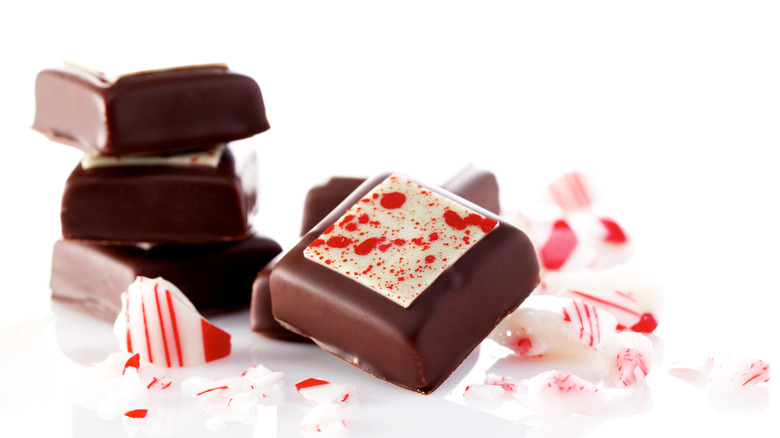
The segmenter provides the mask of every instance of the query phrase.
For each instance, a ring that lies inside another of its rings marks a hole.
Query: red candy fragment
[[[645,313],[640,316],[640,321],[631,327],[631,330],[636,332],[643,333],[651,333],[657,328],[658,324],[654,316],[650,313]]]
[[[148,409],[136,409],[125,412],[124,415],[125,416],[129,418],[145,418],[148,413]]]
[[[139,369],[140,365],[140,354],[136,353],[127,360],[123,368],[122,374],[124,375],[126,370],[131,367],[136,369],[137,370]]]
[[[604,227],[606,231],[606,233],[603,239],[606,242],[619,244],[626,243],[627,239],[626,235],[622,229],[614,220],[607,218],[601,218],[600,221]]]
[[[546,269],[555,270],[560,269],[574,250],[578,242],[576,235],[566,221],[562,220],[557,220],[553,226],[552,233],[550,237],[542,248],[540,256],[543,264]]]
[[[312,378],[309,378],[305,380],[295,384],[296,391],[300,391],[301,389],[310,387],[329,384],[330,382],[324,380]]]

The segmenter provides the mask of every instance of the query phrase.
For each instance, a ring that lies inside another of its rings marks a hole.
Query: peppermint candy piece
[[[547,295],[535,295],[526,299],[517,310],[504,319],[490,335],[492,339],[508,347],[521,356],[540,356],[544,355],[561,356],[569,356],[588,351],[595,351],[602,338],[616,331],[617,322],[611,314],[581,300]]]
[[[569,373],[557,370],[549,370],[522,382],[522,387],[514,397],[524,405],[539,414],[554,415],[588,414],[604,408],[609,404],[624,399],[631,393],[631,389],[616,389],[606,390],[587,380]]]
[[[493,373],[489,373],[482,384],[472,384],[467,386],[464,392],[464,398],[472,400],[495,400],[506,394],[514,394],[517,390],[517,386],[511,377],[505,377],[499,376]]]
[[[645,383],[645,379],[651,368],[654,350],[651,340],[639,333],[633,332],[623,332],[606,337],[598,347],[600,353],[605,362],[609,376],[614,385],[620,387],[627,387]]]
[[[306,400],[317,404],[325,404],[332,403],[341,404],[358,402],[357,391],[352,385],[346,384],[337,384],[321,379],[310,378],[296,384],[295,387],[298,393]]]
[[[573,272],[551,272],[546,275],[538,290],[542,294],[555,295],[580,299],[586,302],[611,313],[615,316],[621,329],[629,329],[643,333],[650,333],[654,331],[660,318],[663,298],[663,287],[655,278],[641,271],[625,265],[621,265],[602,270],[584,269]]]
[[[574,171],[563,175],[548,185],[547,192],[551,197],[554,202],[567,212],[582,210],[590,208],[595,199],[593,187],[590,179],[585,173]]]
[[[187,298],[176,286],[160,277],[153,279],[139,276],[121,296],[122,308],[114,324],[114,331],[123,350],[140,355],[141,360],[166,367],[180,367],[200,365],[229,355],[231,350],[230,335],[205,320]]]

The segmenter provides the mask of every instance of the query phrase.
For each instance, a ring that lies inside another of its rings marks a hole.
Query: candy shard
[[[601,389],[592,383],[575,375],[557,370],[551,370],[533,377],[524,382],[524,390],[518,393],[516,397],[526,406],[537,413],[562,415],[579,414],[587,414],[597,409],[604,402]]]
[[[162,366],[171,367],[178,367],[198,365],[230,355],[230,335],[211,324],[202,317],[191,303],[175,285],[161,278],[151,279],[139,276],[122,295],[122,309],[115,322],[114,331],[123,350],[139,354],[142,360]]]
[[[707,386],[708,390],[716,391],[726,393],[732,393],[752,388],[764,382],[769,382],[771,374],[770,364],[760,359],[754,357],[734,355],[726,355],[715,359],[711,372],[709,374]]]
[[[339,404],[353,403],[358,401],[357,391],[352,385],[346,384],[337,384],[319,379],[309,378],[295,385],[297,391],[305,400],[318,404],[334,403]]]
[[[663,287],[656,278],[638,269],[625,265],[619,265],[604,270],[584,269],[568,272],[549,272],[540,285],[539,292],[546,295],[575,296],[606,310],[615,315],[621,327],[644,333],[650,333],[656,328],[661,314],[663,298]]]
[[[491,333],[491,338],[522,356],[539,356],[543,355],[560,356],[572,356],[595,350],[603,338],[616,330],[616,320],[612,315],[580,300],[546,295],[532,295],[520,307],[501,322]]]
[[[651,340],[639,333],[633,332],[622,332],[617,334],[613,334],[605,338],[598,347],[607,369],[612,383],[618,387],[627,387],[646,383],[645,379],[649,372],[652,365],[654,349]]]

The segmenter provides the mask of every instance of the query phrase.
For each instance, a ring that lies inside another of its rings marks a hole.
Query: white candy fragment
[[[605,362],[610,379],[615,386],[622,387],[627,387],[643,383],[651,368],[654,351],[652,341],[640,333],[632,332],[622,332],[605,337],[598,347],[600,353]]]
[[[97,411],[99,417],[108,419],[123,415],[128,418],[145,418],[154,396],[170,386],[170,379],[166,377],[159,377],[162,370],[152,365],[141,362],[138,354],[132,354],[123,352],[110,354],[103,362],[94,364],[87,369],[85,376],[78,386],[75,396],[76,402],[86,407]]]
[[[311,434],[324,435],[332,435],[344,433],[347,429],[347,421],[343,414],[343,409],[339,406],[333,403],[317,405],[310,409],[300,422],[300,426],[304,432]]]
[[[305,399],[310,402],[317,404],[346,404],[358,402],[358,396],[357,391],[351,384],[338,384],[329,382],[321,379],[310,378],[296,384],[295,387],[298,393]]]
[[[602,408],[609,402],[628,395],[628,389],[607,391],[588,381],[572,374],[556,370],[551,370],[540,374],[522,382],[522,388],[515,397],[528,408],[539,414],[556,415],[589,414]]]
[[[758,386],[762,383],[769,381],[771,376],[771,368],[769,363],[755,357],[732,354],[716,357],[709,357],[701,363],[675,362],[670,369],[671,374],[692,384],[705,387],[709,390],[717,393],[730,394],[741,392]]]
[[[517,390],[517,386],[510,377],[502,377],[490,372],[482,384],[472,384],[467,386],[464,392],[464,398],[471,400],[495,400],[506,394],[514,394]]]
[[[114,324],[114,331],[123,350],[139,354],[142,360],[162,366],[171,367],[178,367],[198,365],[230,355],[230,335],[205,320],[181,291],[173,284],[161,278],[151,279],[144,277],[138,277],[121,296],[122,308]]]
[[[621,265],[604,270],[584,269],[571,272],[551,272],[546,275],[538,290],[543,294],[566,296],[580,299],[612,313],[617,319],[619,325],[623,328],[649,334],[656,328],[661,312],[663,297],[663,287],[654,277],[625,265]]]
[[[753,357],[749,357],[733,355],[727,355],[723,357],[715,359],[712,369],[709,375],[707,389],[727,393],[732,393],[754,387],[761,383],[769,381],[771,376],[769,363]]]
[[[535,295],[526,299],[518,309],[503,320],[490,335],[492,339],[508,347],[521,356],[540,356],[544,355],[561,356],[571,356],[587,351],[594,351],[604,337],[616,331],[617,322],[612,315],[580,300],[547,295]]]
[[[284,402],[283,383],[283,372],[274,372],[261,365],[254,365],[243,372],[240,376],[218,379],[211,379],[204,377],[192,377],[182,382],[181,391],[186,396],[194,397],[211,416],[207,422],[207,427],[214,430],[224,427],[229,421],[238,421],[251,425],[256,419],[259,408],[264,406],[279,405]]]

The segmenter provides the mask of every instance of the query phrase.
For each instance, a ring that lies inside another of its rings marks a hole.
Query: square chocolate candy
[[[243,181],[242,174],[253,174],[253,169],[243,168],[237,173],[234,155],[226,148],[216,167],[202,166],[159,165],[105,166],[85,169],[81,163],[73,170],[66,183],[62,199],[61,214],[62,233],[65,238],[116,243],[206,243],[245,239],[249,232],[248,218],[255,203],[256,189]]]
[[[35,87],[36,99],[36,112],[33,128],[55,141],[71,145],[93,155],[124,155],[162,153],[205,147],[209,145],[246,138],[269,129],[261,92],[257,84],[252,78],[233,72],[221,64],[215,64],[139,72],[111,78],[102,73],[72,66],[45,70],[38,74]]]
[[[52,258],[51,288],[54,299],[71,305],[100,318],[111,321],[115,319],[121,308],[120,294],[139,276],[153,278],[162,277],[176,285],[200,312],[228,311],[246,307],[250,304],[252,283],[257,272],[282,251],[277,242],[267,237],[253,234],[241,241],[206,244],[165,244],[146,249],[130,245],[108,245],[68,240],[60,240],[55,243]]]
[[[314,228],[278,262],[269,279],[274,317],[289,330],[310,338],[324,349],[381,379],[424,394],[434,391],[507,314],[517,308],[539,282],[539,267],[532,244],[523,232],[484,209],[440,188],[425,185],[397,174],[369,179]]]

